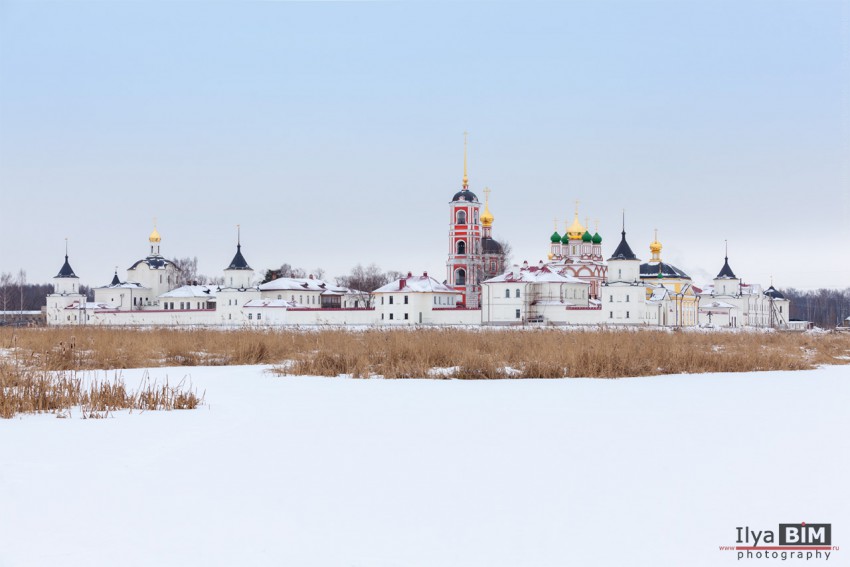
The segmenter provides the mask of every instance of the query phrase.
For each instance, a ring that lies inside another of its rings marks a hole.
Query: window
[[[506,298],[510,298],[510,291],[511,290],[507,289],[505,291],[505,296]]]
[[[618,278],[621,279],[622,277],[622,269],[618,269]]]
[[[248,314],[248,319],[251,320],[253,319],[253,314],[251,313]]]
[[[458,241],[456,246],[457,254],[460,255],[465,255],[466,253],[466,245],[465,241]]]
[[[477,209],[474,212],[474,224],[479,224],[479,213]]]
[[[609,302],[613,302],[614,301],[613,296],[614,295],[610,295],[609,298]]]
[[[613,319],[613,311],[610,311],[609,314],[609,319]]]
[[[381,303],[383,306],[384,302],[384,298],[382,295],[381,299]]]
[[[515,292],[515,298],[520,298],[520,289],[516,289]]]
[[[381,317],[382,321],[384,319],[384,315],[382,312]]]
[[[257,313],[257,320],[260,320],[261,318],[261,313]]]
[[[390,313],[389,315],[389,319],[392,320],[393,320],[394,316],[394,314]]]
[[[466,274],[465,270],[461,269],[457,270],[456,275],[455,282],[456,280],[456,285],[463,286],[461,285],[466,285]]]
[[[408,297],[406,294],[404,297],[404,304],[408,304]]]
[[[456,224],[463,225],[467,224],[466,223],[466,212],[462,210],[461,210],[457,212],[457,219]]]
[[[520,319],[521,315],[521,311],[520,309],[516,309],[515,312],[515,317],[516,319]]]
[[[282,299],[282,295],[280,294],[278,294],[277,299],[280,300]]]
[[[394,296],[389,296],[389,304],[393,304],[394,302]]]
[[[404,319],[407,320],[409,319],[408,314],[409,313],[404,313]]]
[[[230,316],[233,314],[228,313],[228,318],[229,320],[233,317]]]
[[[630,316],[629,311],[626,311],[625,319],[626,318],[628,319]]]
[[[627,294],[625,298],[625,301],[628,302],[630,301],[630,296]]]

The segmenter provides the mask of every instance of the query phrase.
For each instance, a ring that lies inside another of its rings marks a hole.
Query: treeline
[[[821,289],[810,291],[805,291],[789,288],[780,291],[790,300],[790,315],[792,319],[809,321],[822,328],[833,328],[840,325],[850,314],[850,288],[842,290],[832,289]]]

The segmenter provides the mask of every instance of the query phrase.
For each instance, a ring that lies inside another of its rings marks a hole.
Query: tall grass
[[[403,330],[323,330],[307,332],[281,329],[245,329],[233,332],[210,329],[153,329],[45,328],[0,331],[0,345],[11,356],[47,370],[72,370],[195,365],[279,364],[280,373],[329,376],[344,374],[359,377],[413,378],[430,376],[434,368],[452,368],[439,375],[463,379],[593,377],[608,378],[662,374],[806,369],[821,364],[845,364],[850,353],[850,336],[839,334],[800,334],[760,332],[716,333],[677,332],[664,330],[582,330],[544,329],[527,331],[482,329],[467,330],[426,328]]]
[[[193,409],[203,402],[203,395],[198,396],[196,391],[183,381],[173,387],[167,382],[161,384],[154,381],[146,374],[138,388],[134,390],[127,388],[122,378],[117,373],[111,378],[107,377],[101,378],[85,376],[73,367],[74,353],[67,343],[62,343],[56,348],[41,355],[31,352],[19,357],[17,348],[0,359],[0,418],[10,418],[20,413],[54,413],[61,417],[69,417],[73,409],[78,407],[83,418],[102,418],[117,410],[156,410]]]

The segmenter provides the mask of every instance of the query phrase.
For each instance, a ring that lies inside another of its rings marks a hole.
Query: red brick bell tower
[[[481,243],[482,239],[482,229],[480,215],[481,204],[476,195],[469,190],[467,167],[467,133],[464,133],[464,171],[461,190],[454,195],[450,203],[449,252],[447,263],[447,285],[461,293],[466,307],[475,308],[480,307],[480,285],[483,271]]]

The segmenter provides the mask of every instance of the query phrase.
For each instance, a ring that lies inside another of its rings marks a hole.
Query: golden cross
[[[575,203],[575,212],[576,218],[578,214],[578,210],[580,201],[578,200],[576,200]]]
[[[554,226],[554,230],[556,231],[558,230],[557,225],[557,217],[555,217],[553,218]]]
[[[488,188],[490,187],[485,187],[483,191],[483,192],[485,195],[485,200],[488,201],[489,199],[489,195],[491,192],[492,191]]]

